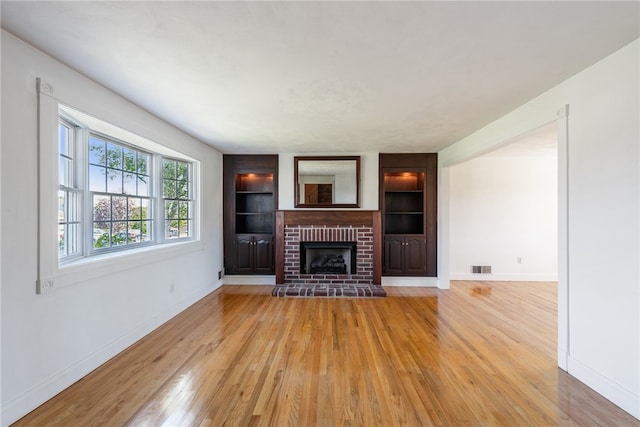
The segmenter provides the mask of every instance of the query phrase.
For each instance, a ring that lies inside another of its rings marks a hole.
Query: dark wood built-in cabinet
[[[225,274],[274,274],[274,244],[275,212],[277,205],[277,193],[278,155],[225,155],[223,159],[223,180],[224,196]]]
[[[437,153],[419,154],[380,154],[379,158],[380,198],[380,209],[382,213],[383,251],[383,267],[382,274],[388,276],[437,276]]]

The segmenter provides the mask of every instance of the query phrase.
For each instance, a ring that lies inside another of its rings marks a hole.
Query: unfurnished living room
[[[640,1],[4,1],[0,3],[1,40],[0,253],[0,426],[640,426]]]

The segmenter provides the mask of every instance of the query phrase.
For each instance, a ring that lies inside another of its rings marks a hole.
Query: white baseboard
[[[386,276],[381,277],[381,285],[393,287],[394,286],[421,287],[438,287],[438,278],[434,277],[404,277]]]
[[[485,274],[459,273],[450,273],[450,280],[482,281],[530,281],[553,282],[557,281],[557,275],[513,275]]]
[[[628,413],[638,419],[640,419],[640,394],[635,393],[625,388],[613,380],[598,372],[576,359],[569,356],[567,361],[568,363],[568,368],[567,372]]]
[[[175,316],[217,289],[222,286],[222,281],[218,280],[211,286],[204,286],[171,306],[144,321],[129,331],[85,357],[77,361],[60,371],[53,374],[20,395],[2,404],[0,408],[0,426],[5,427],[19,419],[60,392],[85,376]]]
[[[223,281],[224,285],[275,285],[275,275],[227,275],[229,276],[224,276]]]

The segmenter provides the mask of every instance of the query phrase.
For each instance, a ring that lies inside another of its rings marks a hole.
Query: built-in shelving
[[[224,219],[225,241],[225,274],[269,274],[274,272],[273,255],[275,220],[275,211],[277,207],[277,173],[278,157],[273,155],[224,155]]]
[[[273,233],[274,220],[273,173],[268,173],[256,174],[256,173],[236,174],[235,209],[236,233]]]
[[[383,275],[436,276],[436,192],[437,154],[380,154],[380,208],[382,212],[382,228],[384,245],[383,254]]]

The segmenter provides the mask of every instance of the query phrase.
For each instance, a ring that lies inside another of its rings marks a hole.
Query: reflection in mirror
[[[296,187],[296,207],[359,207],[359,186],[360,156],[332,156],[330,157],[294,157],[294,168]]]

